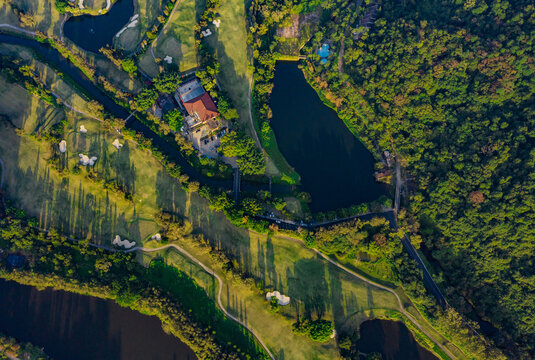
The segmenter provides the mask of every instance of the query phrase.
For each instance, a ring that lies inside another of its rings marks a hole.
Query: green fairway
[[[215,34],[207,38],[210,45],[215,49],[217,57],[221,65],[221,69],[219,81],[224,89],[228,91],[238,110],[241,123],[251,135],[254,130],[250,125],[248,100],[249,82],[251,74],[248,67],[250,63],[248,56],[245,11],[245,2],[241,0],[222,1],[218,11],[221,21],[220,29],[215,30]]]
[[[195,46],[194,28],[197,22],[196,20],[204,6],[204,0],[182,0],[176,5],[176,9],[166,28],[154,45],[154,52],[156,57],[163,58],[167,56],[172,56],[174,64],[178,65],[182,72],[187,71],[198,66],[197,59],[197,54]]]
[[[179,66],[181,73],[198,67],[197,52],[195,45],[195,33],[194,28],[197,22],[197,18],[204,6],[204,0],[178,0],[175,11],[168,21],[167,25],[158,38],[153,43],[153,48],[154,56],[159,59],[163,59],[167,56],[172,57],[172,64]],[[151,76],[156,76],[159,72],[159,65],[155,61],[149,47],[139,60],[139,65],[142,70]]]

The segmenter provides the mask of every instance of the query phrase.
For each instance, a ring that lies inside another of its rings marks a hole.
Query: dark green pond
[[[105,15],[91,16],[93,15],[85,15],[72,17],[64,24],[64,35],[71,40],[84,49],[90,51],[97,53],[100,48],[112,43],[114,37],[128,22],[133,15],[134,9],[133,0],[118,0]]]
[[[297,63],[279,62],[276,66],[274,86],[270,101],[273,114],[271,125],[274,130],[279,148],[289,163],[300,175],[304,191],[310,192],[312,199],[311,210],[316,211],[326,211],[375,200],[386,193],[386,187],[374,181],[374,160],[371,154],[338,117],[335,111],[324,105],[315,91],[306,81]]]
[[[396,321],[380,320],[376,319],[363,322],[360,327],[360,337],[357,343],[357,349],[361,352],[368,354],[374,352],[381,353],[383,360],[439,360],[432,353],[417,343],[412,334],[403,323]]]
[[[183,360],[196,359],[195,354],[183,343],[175,337],[164,333],[158,318],[144,315],[126,308],[121,307],[114,302],[67,292],[48,289],[40,291],[33,287],[5,281],[0,279],[0,332],[16,338],[23,342],[30,342],[39,347],[44,347],[45,352],[55,360],[145,360],[150,359],[157,360]]]

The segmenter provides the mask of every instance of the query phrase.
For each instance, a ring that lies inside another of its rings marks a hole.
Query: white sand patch
[[[123,143],[122,145],[119,141],[119,139],[115,139],[113,143],[112,144],[115,148],[119,150],[122,146],[123,148]]]
[[[83,1],[85,0],[79,0],[78,3],[78,5],[80,9],[84,9]]]
[[[59,144],[59,150],[61,153],[65,153],[66,152],[67,142],[64,140],[62,140]]]
[[[80,132],[85,134],[86,132],[87,134],[87,130],[84,125],[81,125],[79,130]]]
[[[278,304],[284,306],[289,304],[290,302],[290,297],[284,295],[277,291],[273,291],[275,292],[269,292],[266,294],[266,298],[269,302],[273,296],[274,297],[277,298],[278,302]]]
[[[151,237],[152,240],[161,241],[161,234],[158,233],[154,235]]]
[[[112,242],[112,244],[118,246],[123,247],[127,249],[132,248],[136,243],[137,242],[126,240],[128,239],[121,240],[121,237],[118,235],[117,234],[115,238]]]
[[[203,37],[210,37],[208,36],[212,35],[212,33],[210,29],[205,29],[207,30],[203,30],[202,33]]]
[[[130,18],[129,23],[122,28],[115,36],[115,37],[119,37],[121,34],[129,28],[135,27],[137,25],[138,21],[138,19],[137,21],[139,15],[137,14],[136,14]]]
[[[221,19],[214,19],[212,23],[217,27],[215,28],[219,28],[221,23]]]
[[[163,60],[169,64],[171,64],[173,60],[173,58],[171,56],[167,55]]]
[[[97,157],[93,157],[89,158],[88,156],[83,154],[79,154],[80,159],[80,163],[85,166],[88,165],[93,166],[97,160]]]
[[[333,329],[333,333],[331,334],[330,338],[333,339],[336,337],[336,333],[337,334],[335,329]]]

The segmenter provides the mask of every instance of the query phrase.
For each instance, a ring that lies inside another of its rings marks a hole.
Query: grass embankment
[[[176,9],[173,15],[169,20],[167,26],[158,39],[153,43],[154,57],[162,59],[170,55],[173,59],[173,64],[178,65],[181,72],[186,72],[198,66],[197,55],[197,51],[195,45],[195,33],[194,28],[198,20],[196,20],[204,7],[205,1],[191,0],[177,0]],[[152,76],[156,76],[159,72],[159,65],[155,63],[149,48],[141,58],[139,65],[143,71]]]

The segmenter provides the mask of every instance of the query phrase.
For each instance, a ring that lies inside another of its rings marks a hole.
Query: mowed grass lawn
[[[275,289],[289,295],[292,299],[291,305],[286,307],[278,314],[271,314],[265,298],[265,293],[227,277],[206,251],[188,237],[177,240],[177,244],[213,269],[225,281],[222,297],[223,304],[229,311],[254,328],[262,339],[279,358],[283,355],[288,359],[331,359],[338,358],[338,352],[334,339],[322,345],[312,341],[306,337],[293,334],[292,325],[296,320],[297,315],[307,315],[315,319],[320,316],[325,319],[334,319],[337,329],[354,328],[358,325],[354,320],[357,315],[367,311],[369,316],[373,316],[373,310],[382,309],[397,310],[398,302],[392,294],[350,276],[327,262],[305,247],[299,242],[280,237],[269,237],[232,226],[222,214],[208,210],[204,202],[195,200],[196,194],[183,196],[183,192],[178,185],[166,186],[157,185],[159,204],[166,211],[181,215],[192,224],[194,234],[201,235],[215,246],[223,249],[231,255],[237,266],[252,275],[256,281],[263,284],[267,288]],[[169,249],[156,255],[164,258],[168,263],[181,268],[184,264],[175,260],[177,250]],[[157,247],[161,245],[150,240],[147,247]],[[214,291],[210,282],[205,288],[209,293]],[[145,254],[145,261],[153,255]],[[197,279],[194,271],[192,276]],[[199,283],[207,282],[201,279]]]
[[[335,359],[339,357],[335,339],[322,344],[311,341],[308,337],[294,334],[291,328],[298,315],[315,318],[333,319],[337,329],[355,329],[361,321],[374,315],[374,311],[381,315],[385,309],[397,310],[397,301],[393,295],[350,276],[317,256],[311,251],[300,244],[284,238],[266,236],[235,229],[228,228],[224,219],[211,218],[209,222],[209,229],[203,227],[204,234],[213,230],[221,231],[224,235],[212,240],[224,247],[232,247],[236,261],[253,274],[256,281],[263,282],[267,288],[276,289],[291,297],[291,304],[285,307],[277,314],[272,314],[263,292],[227,277],[211,259],[204,249],[197,246],[189,239],[178,240],[178,244],[213,269],[224,281],[222,296],[222,302],[229,311],[253,328],[278,358],[297,359]],[[191,270],[193,264],[186,261],[172,248],[158,254],[168,263],[184,270],[200,283],[215,300],[217,292],[211,282],[206,283],[199,275],[207,276],[201,269]]]
[[[121,138],[117,133],[103,129],[101,122],[55,108],[26,93],[22,88],[0,81],[0,114],[9,117],[10,122],[18,128],[24,128],[24,134],[15,132],[15,128],[8,121],[2,121],[0,130],[4,138],[0,145],[0,156],[6,165],[5,190],[8,197],[38,219],[43,227],[56,226],[66,234],[81,238],[91,238],[96,242],[108,244],[116,234],[138,242],[159,230],[153,219],[158,208],[155,200],[154,183],[156,176],[152,171],[162,165],[132,142]],[[94,170],[109,180],[113,179],[134,193],[133,201],[126,200],[123,194],[106,190],[102,184],[89,179],[85,168],[78,174],[62,175],[48,164],[54,150],[47,142],[35,140],[28,135],[33,132],[41,132],[65,118],[69,123],[65,137],[68,147],[66,157],[70,171],[79,162],[79,153],[98,157]],[[125,145],[119,150],[115,149],[111,144],[116,137]],[[87,134],[81,134],[78,130],[82,123],[88,130]],[[167,176],[166,181],[175,181]]]
[[[50,35],[54,34],[59,36],[60,32],[60,24],[63,18],[63,16],[55,9],[54,1],[42,0],[0,0],[0,23],[10,24],[15,26],[24,27],[20,22],[18,17],[13,12],[13,7],[23,10],[26,13],[32,14],[34,16],[35,26],[29,27],[25,27],[29,30],[38,30],[46,34]]]
[[[221,23],[219,29],[215,29],[215,25],[209,24],[209,26],[215,34],[202,41],[207,41],[216,50],[216,55],[221,65],[220,75],[218,79],[225,90],[228,91],[238,110],[240,117],[240,121],[250,134],[253,130],[250,125],[249,114],[248,97],[250,73],[249,68],[250,62],[248,57],[246,24],[245,13],[245,2],[242,0],[227,0],[221,2],[218,13],[220,15]]]
[[[128,52],[135,50],[141,41],[146,32],[150,30],[154,25],[158,24],[157,19],[158,16],[163,15],[164,8],[168,4],[169,0],[134,0],[134,15],[138,13],[138,21],[137,25],[124,31],[119,38],[114,38],[114,42],[117,47],[123,49]]]
[[[194,27],[205,5],[205,0],[177,0],[179,2],[176,9],[165,30],[154,44],[154,50],[155,56],[162,59],[169,55],[173,58],[173,63],[179,66],[181,72],[187,71],[198,66],[197,57],[197,52],[195,46]]]

